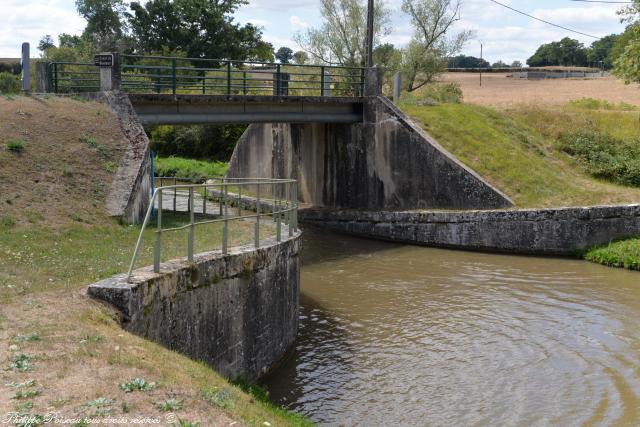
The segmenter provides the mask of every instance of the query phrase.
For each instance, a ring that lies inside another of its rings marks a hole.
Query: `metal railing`
[[[49,80],[48,84],[51,91],[55,93],[70,93],[100,91],[100,73],[97,67],[92,63],[70,62],[53,62],[48,64],[47,76]]]
[[[206,181],[208,182],[199,184],[179,184],[157,187],[151,198],[134,251],[128,272],[127,281],[131,281],[136,261],[139,254],[144,233],[155,211],[156,223],[153,262],[153,272],[160,272],[163,233],[188,230],[187,245],[187,260],[192,262],[194,258],[195,228],[200,225],[222,223],[220,249],[222,254],[228,254],[229,234],[229,223],[233,221],[255,220],[253,245],[259,249],[261,242],[261,219],[268,218],[273,221],[276,241],[280,242],[282,238],[283,226],[288,227],[288,234],[290,238],[297,229],[297,181],[289,179],[225,178]],[[175,198],[179,191],[187,192],[189,220],[186,224],[163,229],[163,196],[166,192],[174,197],[174,211],[175,209]],[[203,220],[197,221],[195,215],[196,206],[194,205],[196,192],[202,192],[204,199],[218,200],[219,210],[217,214],[211,212]],[[242,208],[243,193],[251,195],[252,205],[249,209],[256,213],[247,213]],[[236,202],[237,209],[230,209]],[[229,190],[238,190],[237,194]]]
[[[121,82],[123,90],[131,92],[143,92],[185,94],[242,95],[299,96],[331,96],[335,97],[354,96],[362,96],[364,89],[364,68],[322,65],[304,65],[246,61],[155,56],[121,55]]]

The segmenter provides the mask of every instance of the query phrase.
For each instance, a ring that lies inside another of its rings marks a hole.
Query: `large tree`
[[[284,46],[279,48],[277,52],[275,53],[275,57],[280,63],[285,64],[289,64],[293,58],[293,50],[290,48]]]
[[[124,19],[125,7],[123,0],[76,0],[76,7],[79,14],[87,20],[87,25],[83,33],[83,37],[86,37],[98,50],[107,51],[120,50],[125,42],[126,27]]]
[[[449,57],[459,52],[463,45],[471,36],[471,31],[462,31],[451,35],[453,25],[460,20],[460,14],[462,6],[462,0],[403,0],[402,10],[410,16],[414,31],[414,35],[409,45],[404,51],[402,68],[407,90],[411,92],[433,81],[435,77],[446,71]]]
[[[527,60],[527,64],[532,67],[549,66],[587,66],[587,50],[583,44],[577,40],[566,37],[559,41],[541,45],[537,50],[534,55]]]
[[[460,55],[449,58],[448,68],[487,68],[491,66],[489,62],[483,59],[472,56]]]
[[[598,66],[602,65],[606,69],[612,68],[611,52],[616,41],[621,35],[612,34],[593,42],[587,52],[587,59],[590,65],[594,66]]]
[[[233,15],[241,5],[247,4],[247,0],[151,0],[145,3],[132,2],[130,6],[132,12],[127,14],[132,36],[135,41],[135,52],[140,53],[147,53],[167,51],[173,52],[178,51],[184,52],[188,57],[246,60],[273,60],[273,46],[261,39],[261,29],[251,24],[240,25],[234,21]]]
[[[625,79],[626,82],[640,82],[640,0],[634,0],[633,4],[625,8],[620,12],[623,17],[623,22],[628,22],[629,26],[621,38],[625,42],[623,46],[620,46],[620,50],[618,58],[614,62],[614,70],[615,74]]]
[[[310,28],[305,32],[296,34],[294,38],[301,48],[310,54],[316,62],[320,62],[330,64],[334,63],[346,66],[359,66],[364,65],[366,32],[367,8],[367,0],[320,0],[320,11],[323,21],[321,26],[317,28]],[[384,0],[379,0],[375,2],[374,18],[374,45],[378,44],[380,37],[389,33],[389,13]]]

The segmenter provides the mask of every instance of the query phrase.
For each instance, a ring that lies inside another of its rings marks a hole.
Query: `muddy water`
[[[295,353],[267,382],[273,400],[324,425],[510,425],[640,425],[640,273],[605,268],[582,261],[480,254],[396,245],[359,239],[306,229],[302,274],[301,329]]]

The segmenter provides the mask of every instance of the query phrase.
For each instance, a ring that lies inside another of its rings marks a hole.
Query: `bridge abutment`
[[[231,158],[229,177],[295,178],[299,181],[299,194],[301,201],[314,206],[341,209],[389,210],[426,209],[489,209],[513,206],[510,199],[456,159],[394,106],[390,101],[382,97],[369,97],[364,101],[363,121],[359,123],[291,123],[251,124],[239,142]]]

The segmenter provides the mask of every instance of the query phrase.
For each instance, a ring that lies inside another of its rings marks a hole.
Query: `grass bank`
[[[623,268],[640,271],[640,238],[635,238],[611,243],[607,245],[591,249],[584,254],[584,258],[589,261],[602,264],[607,266],[614,267]]]
[[[518,207],[548,207],[627,203],[640,202],[640,189],[605,180],[594,172],[593,167],[598,165],[600,152],[594,154],[588,151],[592,139],[600,138],[599,148],[608,147],[607,142],[617,143],[615,153],[605,153],[612,162],[613,177],[629,174],[640,177],[640,157],[635,154],[626,157],[628,147],[640,147],[638,113],[626,107],[616,110],[616,104],[603,104],[607,108],[600,108],[591,101],[564,105],[539,107],[527,105],[501,110],[469,104],[441,104],[433,106],[422,106],[411,103],[400,104],[400,108],[417,122],[450,152],[512,198]],[[572,143],[587,149],[583,156],[577,155],[568,148]]]
[[[277,426],[310,425],[305,419],[276,407],[230,383],[206,365],[193,360],[122,330],[116,310],[87,298],[85,288],[92,282],[127,270],[139,231],[138,227],[122,225],[104,213],[104,199],[125,145],[115,117],[103,105],[70,99],[17,97],[0,101],[0,270],[0,414],[14,412],[32,417],[33,425],[43,424],[45,414],[55,412],[64,417],[78,420],[77,426],[86,425],[93,418],[103,421],[110,417],[137,419],[147,417],[160,420],[161,425],[222,425]],[[185,255],[186,234],[164,233],[163,238],[163,259]],[[232,237],[234,245],[253,240],[253,223],[235,223]],[[196,239],[196,250],[211,249],[211,242],[219,241],[220,228],[212,227],[205,230],[208,245],[204,247],[205,239]],[[146,232],[139,265],[151,264],[152,232]],[[164,215],[167,226],[185,221],[181,216]]]

